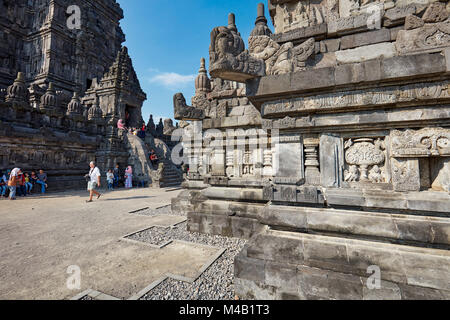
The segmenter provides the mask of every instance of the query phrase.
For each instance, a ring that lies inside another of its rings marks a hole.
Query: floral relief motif
[[[361,138],[359,139],[350,139],[346,141],[345,146],[346,151],[345,154],[345,159],[349,168],[345,173],[344,179],[348,182],[367,181],[374,183],[384,183],[385,179],[383,171],[379,166],[383,167],[386,159],[384,139]]]

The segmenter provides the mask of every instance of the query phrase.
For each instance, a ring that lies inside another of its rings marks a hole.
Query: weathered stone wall
[[[235,260],[236,292],[242,298],[297,299],[407,299],[432,298],[448,299],[450,294],[449,214],[450,202],[450,111],[449,106],[450,50],[448,1],[269,0],[269,9],[275,28],[275,35],[268,26],[263,6],[259,6],[255,27],[250,37],[247,51],[231,14],[228,26],[214,28],[211,34],[210,59],[211,82],[244,82],[242,98],[253,112],[246,113],[247,107],[236,104],[220,104],[227,95],[213,88],[205,94],[198,90],[190,108],[180,96],[175,96],[175,112],[180,120],[195,120],[190,129],[202,134],[184,140],[185,151],[200,149],[202,159],[198,161],[194,151],[185,185],[190,191],[172,204],[176,210],[181,203],[188,203],[189,228],[194,231],[250,238],[248,246]],[[381,289],[370,290],[367,284],[371,265],[380,268]],[[228,137],[244,146],[230,153]],[[218,137],[226,144],[213,144],[207,135]]]
[[[0,148],[5,151],[1,156],[0,168],[5,169],[19,167],[26,171],[44,169],[49,173],[52,190],[84,186],[85,182],[83,177],[88,171],[88,163],[94,159],[103,173],[119,164],[123,168],[129,165],[143,163],[136,168],[136,176],[143,177],[151,184],[152,178],[147,170],[143,169],[148,161],[147,155],[138,154],[117,129],[118,119],[124,119],[128,127],[140,127],[143,122],[141,108],[146,96],[141,88],[126,47],[122,47],[125,37],[119,25],[124,13],[115,0],[70,1],[66,0],[38,1],[0,1],[0,120]],[[75,4],[81,11],[81,24],[79,29],[69,29],[67,21],[70,17],[66,10]]]

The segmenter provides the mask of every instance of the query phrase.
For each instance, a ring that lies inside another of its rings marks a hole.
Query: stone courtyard
[[[0,299],[70,299],[89,289],[120,299],[138,298],[141,291],[141,295],[148,293],[145,288],[156,281],[162,281],[169,275],[171,279],[180,279],[188,282],[195,279],[223,253],[222,247],[186,241],[175,241],[160,249],[148,245],[143,242],[126,240],[126,236],[154,226],[170,227],[186,221],[186,217],[163,213],[148,215],[141,214],[170,204],[170,199],[180,192],[169,189],[158,190],[139,189],[130,191],[118,191],[106,194],[100,201],[89,204],[85,204],[86,192],[55,193],[44,197],[34,197],[15,202],[13,206],[6,200],[0,202],[0,241],[2,245],[0,249]],[[68,267],[74,265],[81,268],[81,289],[72,290],[67,289],[66,282],[70,275],[66,272]]]

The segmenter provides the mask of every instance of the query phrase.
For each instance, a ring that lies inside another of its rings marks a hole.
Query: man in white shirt
[[[95,162],[91,162],[90,165],[90,169],[91,167],[89,174],[90,179],[88,183],[88,190],[90,193],[90,199],[87,201],[88,203],[93,202],[93,198],[94,194],[97,195],[97,199],[98,199],[103,195],[96,191],[101,185],[101,175],[100,171],[98,167],[96,167]]]

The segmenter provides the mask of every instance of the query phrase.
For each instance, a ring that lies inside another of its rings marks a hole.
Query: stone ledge
[[[275,96],[277,100],[281,97],[299,95],[303,93],[311,94],[315,91],[334,91],[337,86],[344,89],[348,87],[355,90],[355,83],[361,86],[376,82],[378,86],[384,82],[392,84],[410,79],[416,80],[433,77],[439,75],[445,75],[448,71],[446,57],[440,53],[425,53],[416,55],[402,56],[398,56],[387,59],[371,60],[359,63],[351,64],[345,69],[338,69],[334,67],[330,67],[285,74],[268,76],[253,80],[247,82],[247,93],[249,98],[256,107],[260,108],[261,103],[269,101]],[[347,75],[342,75],[343,71]]]
[[[345,234],[347,236],[367,236],[387,241],[396,240],[404,240],[427,244],[450,245],[450,218],[445,218],[426,216],[415,216],[404,214],[397,214],[344,210],[321,208],[290,207],[271,205],[264,209],[260,219],[261,223],[273,226],[313,231]]]
[[[377,265],[381,271],[381,280],[443,291],[450,291],[450,285],[447,281],[450,277],[450,253],[446,250],[429,249],[367,241],[280,231],[268,230],[253,238],[247,249],[247,254],[249,258],[280,263],[323,269],[327,272],[349,273],[356,276],[365,277],[369,266]]]
[[[328,205],[337,205],[349,207],[377,208],[380,209],[390,209],[417,212],[423,212],[427,213],[434,212],[448,214],[448,206],[450,199],[450,195],[442,192],[415,192],[403,193],[390,191],[388,194],[384,191],[368,190],[363,191],[354,189],[328,189],[324,192]]]

